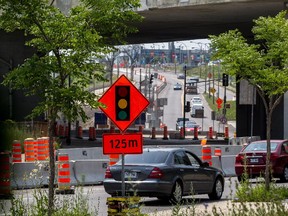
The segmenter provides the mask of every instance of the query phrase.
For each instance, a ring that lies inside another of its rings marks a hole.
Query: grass
[[[230,108],[226,108],[226,117],[228,121],[236,121],[236,101],[227,101],[226,104],[230,104]],[[208,104],[212,110],[216,112],[216,116],[223,114],[223,105],[222,103],[222,108],[220,109],[217,108],[217,104],[216,102],[217,98],[215,96],[214,100],[214,104],[213,101],[213,96],[212,98],[211,94],[209,98],[209,94],[204,94],[204,96]]]

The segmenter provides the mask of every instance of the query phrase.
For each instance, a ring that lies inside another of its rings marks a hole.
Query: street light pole
[[[186,114],[185,110],[186,98],[186,64],[184,67],[184,89],[183,104],[183,137],[185,140],[185,133],[186,135],[185,130],[185,120]]]

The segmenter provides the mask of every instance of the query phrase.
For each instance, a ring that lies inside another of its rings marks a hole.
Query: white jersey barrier
[[[75,180],[76,178],[77,183],[84,185],[98,184],[102,183],[105,177],[106,166],[107,167],[109,163],[109,159],[102,159],[96,160],[98,159],[94,160],[81,160],[75,161],[74,168]]]
[[[69,155],[69,159],[72,160],[79,160],[104,159],[109,159],[109,156],[105,155],[103,155],[103,148],[101,147],[92,147],[90,148],[80,148],[62,149],[57,149],[58,153],[66,153]]]

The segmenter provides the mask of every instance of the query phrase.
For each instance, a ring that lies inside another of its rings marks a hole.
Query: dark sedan
[[[224,179],[222,171],[210,166],[207,162],[203,162],[193,153],[183,148],[143,148],[143,154],[133,155],[134,154],[125,155],[124,178],[125,176],[125,195],[134,195],[136,194],[141,197],[156,197],[162,200],[169,200],[177,203],[181,201],[183,196],[197,194],[208,194],[209,198],[213,200],[221,199],[224,188]],[[121,189],[121,161],[118,161],[117,164],[108,167],[105,174],[104,187],[106,192],[112,196],[122,196]]]
[[[263,177],[265,176],[265,172],[267,147],[267,140],[262,140],[260,141],[256,141],[252,142],[243,148],[240,152],[236,157],[235,162],[235,171],[239,181],[242,181],[244,172],[246,170],[248,178]],[[271,140],[271,154],[270,158],[271,164],[272,174],[274,178],[280,178],[281,181],[286,182],[288,181],[288,140]]]

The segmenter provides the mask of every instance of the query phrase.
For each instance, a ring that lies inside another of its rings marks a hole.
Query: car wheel
[[[219,178],[217,178],[214,185],[212,193],[208,194],[208,195],[211,201],[212,200],[217,200],[221,199],[223,192],[223,181]]]
[[[176,181],[173,187],[170,199],[171,203],[176,204],[181,202],[183,193],[182,185],[178,182],[180,181]]]
[[[280,178],[281,182],[288,182],[288,166],[284,166],[286,167],[284,168],[282,176]]]

